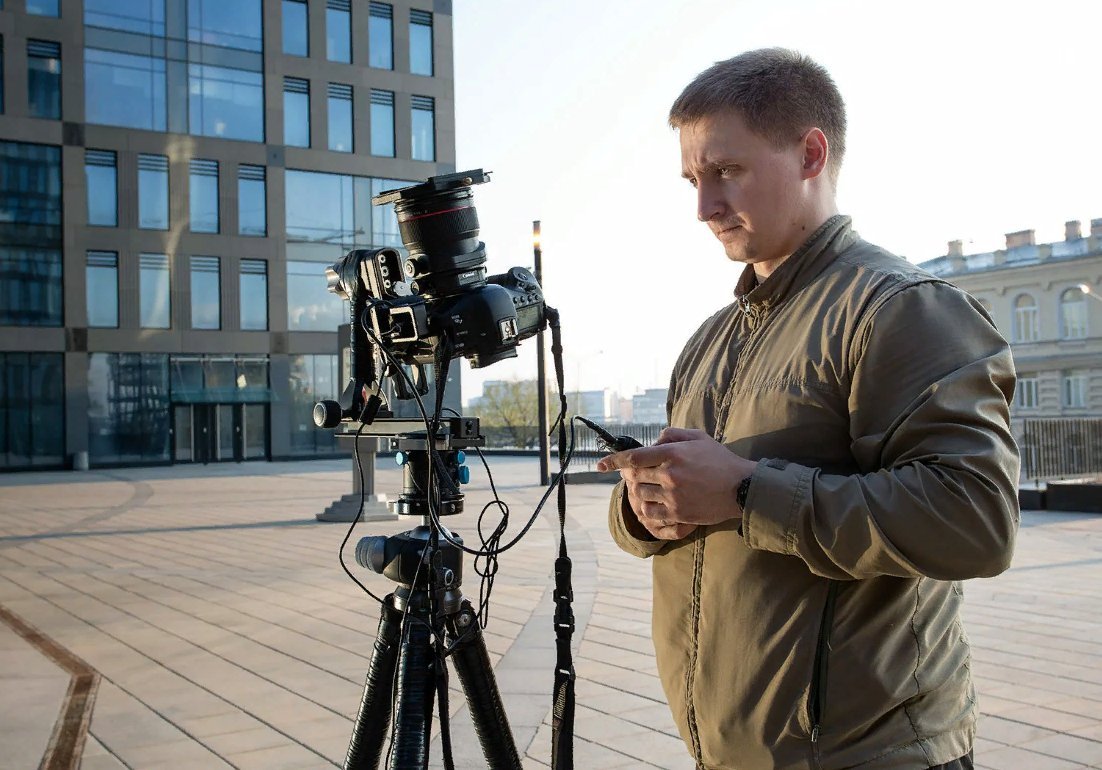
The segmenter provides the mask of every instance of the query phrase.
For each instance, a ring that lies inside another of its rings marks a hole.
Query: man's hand
[[[736,502],[736,490],[742,480],[753,473],[756,463],[734,454],[704,431],[668,428],[663,431],[655,445],[612,454],[600,460],[597,467],[602,472],[620,470],[626,484],[629,502],[643,527],[657,539],[672,540],[684,538],[699,525],[713,524],[743,516]]]

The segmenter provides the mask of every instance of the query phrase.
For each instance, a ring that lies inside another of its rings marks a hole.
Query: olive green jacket
[[[831,218],[760,286],[747,267],[736,290],[736,301],[710,318],[688,342],[673,372],[668,404],[671,426],[705,430],[739,455],[757,461],[742,519],[699,528],[682,541],[664,542],[633,536],[623,517],[636,521],[620,484],[613,495],[609,525],[615,541],[628,553],[653,559],[653,636],[660,676],[680,732],[701,768],[741,770],[917,770],[953,760],[971,750],[977,716],[967,637],[960,623],[961,580],[998,574],[1009,566],[1019,518],[1017,495],[1019,459],[1007,416],[1016,380],[1009,348],[979,304],[963,291],[860,239],[843,216]]]

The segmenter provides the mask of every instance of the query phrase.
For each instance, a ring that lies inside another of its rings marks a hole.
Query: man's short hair
[[[832,182],[836,184],[845,148],[845,105],[836,85],[826,69],[805,55],[784,48],[771,48],[750,51],[717,63],[697,76],[684,90],[671,107],[668,121],[673,128],[680,128],[705,118],[732,111],[737,112],[751,129],[771,142],[778,148],[798,140],[808,128],[817,127],[825,134],[830,148],[828,173]]]

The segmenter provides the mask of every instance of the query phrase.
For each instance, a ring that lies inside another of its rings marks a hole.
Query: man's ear
[[[803,179],[815,178],[825,172],[829,157],[829,143],[823,131],[815,126],[806,131],[802,138],[803,153]]]

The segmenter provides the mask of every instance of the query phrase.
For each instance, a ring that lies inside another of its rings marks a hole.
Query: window
[[[118,223],[117,214],[117,170],[116,153],[112,151],[96,150],[85,150],[85,166],[87,189],[88,225],[98,226],[116,227]]]
[[[241,165],[238,170],[238,194],[239,234],[251,236],[266,236],[266,170],[264,166]]]
[[[1064,406],[1070,408],[1083,408],[1087,406],[1088,375],[1084,372],[1069,372],[1064,375],[1063,382],[1063,397]]]
[[[169,261],[167,256],[155,254],[140,254],[140,327],[145,328],[153,328],[166,329],[171,327],[171,314]]]
[[[116,252],[90,251],[87,254],[86,281],[86,291],[88,326],[115,328],[119,327],[118,310],[118,258]]]
[[[85,101],[86,119],[88,123],[161,131],[166,130],[166,72],[164,58],[85,48]]]
[[[62,317],[61,152],[59,147],[25,143],[0,141],[0,265],[0,326],[61,326]]]
[[[192,63],[188,65],[189,89],[189,131],[192,135],[209,136],[259,142],[264,140],[263,74],[259,72]]]
[[[230,2],[223,0],[187,0],[188,40],[215,46],[259,52],[263,52],[263,33],[261,0],[234,0]]]
[[[390,157],[395,157],[394,102],[394,93],[389,91],[373,90],[371,92],[370,130],[371,136],[371,155]]]
[[[28,102],[29,114],[33,117],[51,119],[61,119],[61,58],[60,45],[55,42],[28,40],[27,45],[28,67]]]
[[[384,191],[410,186],[413,182],[403,180],[381,179],[287,169],[286,174],[286,204],[285,217],[289,259],[295,259],[297,254],[307,259],[338,259],[347,249],[374,246],[401,246],[393,204],[381,207],[371,205],[370,198]]]
[[[348,85],[329,83],[328,88],[328,127],[329,139],[328,146],[330,150],[341,152],[353,152],[353,113],[352,88]]]
[[[215,233],[219,232],[218,163],[210,160],[194,159],[190,162],[190,229],[194,232],[202,232]]]
[[[326,20],[327,30],[327,58],[332,61],[351,63],[351,23],[350,0],[327,0]]]
[[[434,75],[433,64],[433,13],[415,9],[410,9],[410,72],[414,74],[430,76]]]
[[[84,22],[86,26],[116,29],[150,36],[165,37],[165,0],[143,0],[124,2],[117,0],[84,0]]]
[[[1038,389],[1039,381],[1036,376],[1027,377],[1021,376],[1017,379],[1017,407],[1025,409],[1031,409],[1039,406],[1039,400]]]
[[[435,161],[435,140],[434,99],[421,96],[411,96],[412,117],[412,156],[413,160]]]
[[[64,459],[64,380],[63,353],[50,353],[0,352],[0,468],[24,468],[38,466],[62,465]]]
[[[60,0],[27,0],[26,10],[29,15],[36,15],[54,17],[60,17]]]
[[[4,112],[4,88],[3,84],[4,80],[4,72],[3,39],[0,35],[0,113]],[[2,4],[0,4],[0,8],[2,8]]]
[[[1082,291],[1078,288],[1070,288],[1061,293],[1060,304],[1060,320],[1061,338],[1066,339],[1081,339],[1087,337],[1087,314],[1086,299]]]
[[[309,90],[309,82],[303,79],[284,77],[284,143],[289,146],[310,147]]]
[[[242,259],[240,263],[239,289],[240,293],[240,329],[245,330],[264,330],[268,329],[267,294],[267,263],[262,260]]]
[[[370,2],[369,29],[369,65],[374,68],[393,69],[393,8],[389,3]]]
[[[282,5],[283,14],[282,18],[283,54],[308,57],[308,7],[305,0],[283,0]]]
[[[329,291],[325,271],[327,264],[323,262],[305,262],[288,260],[287,268],[288,328],[293,331],[315,331],[334,332],[340,324],[347,322],[346,304]]]
[[[129,461],[162,461],[170,458],[170,410],[168,354],[90,353],[88,359],[89,435],[89,455],[93,463]]]
[[[1014,336],[1016,342],[1033,342],[1038,340],[1040,336],[1038,310],[1036,302],[1033,297],[1027,294],[1017,296],[1014,305]]]
[[[309,417],[316,401],[323,399],[334,399],[339,397],[340,386],[337,355],[295,355],[290,358],[290,403],[289,414],[291,434],[291,453],[299,455],[338,451],[333,431],[317,428]]]
[[[167,157],[158,155],[143,155],[138,156],[138,196],[139,228],[165,230],[169,229],[169,170]]]
[[[193,329],[221,329],[220,308],[220,260],[216,257],[194,256],[190,259],[191,325]]]

